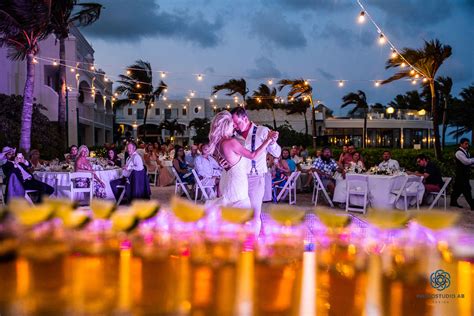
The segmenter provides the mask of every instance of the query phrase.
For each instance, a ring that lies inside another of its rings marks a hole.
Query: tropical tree
[[[445,148],[445,143],[446,133],[448,122],[448,113],[449,105],[452,101],[453,98],[451,94],[453,83],[452,79],[450,77],[446,77],[438,76],[437,80],[439,88],[440,96],[443,100],[442,133],[442,147]]]
[[[307,110],[310,106],[310,100],[297,99],[287,104],[286,105],[286,114],[288,115],[297,114],[301,114],[304,116],[305,124],[305,135],[308,135],[308,126],[307,115]]]
[[[195,118],[189,122],[189,127],[193,127],[196,131],[196,135],[192,138],[195,143],[204,143],[209,141],[208,137],[210,129],[210,123],[209,119],[205,118]]]
[[[312,142],[313,148],[316,148],[316,133],[315,112],[315,108],[312,94],[313,88],[307,80],[301,79],[292,79],[294,80],[287,79],[283,79],[278,82],[279,86],[278,89],[280,91],[286,87],[289,87],[290,89],[288,93],[288,98],[291,100],[295,100],[300,99],[307,100],[309,99],[312,111]]]
[[[179,135],[183,135],[185,131],[185,125],[178,123],[177,119],[175,119],[171,121],[169,120],[164,120],[164,121],[160,123],[159,129],[162,129],[167,130],[170,132],[171,136]]]
[[[429,106],[417,90],[409,91],[402,95],[402,94],[397,95],[394,99],[387,104],[393,108],[400,109],[407,109],[416,110],[427,109]]]
[[[253,91],[252,97],[247,99],[247,109],[252,110],[257,110],[267,109],[271,110],[273,119],[273,129],[277,129],[275,114],[274,109],[277,108],[279,104],[276,102],[277,98],[277,92],[276,88],[271,88],[265,84],[260,84],[257,90]]]
[[[453,99],[453,116],[450,125],[458,127],[455,131],[451,132],[450,134],[457,138],[461,136],[466,133],[471,132],[471,139],[474,139],[474,85],[470,85],[469,87],[463,88],[460,94],[460,99]]]
[[[435,156],[437,159],[441,158],[441,148],[439,130],[439,120],[437,106],[437,98],[435,88],[435,78],[439,69],[445,60],[451,56],[452,52],[452,48],[448,45],[443,45],[440,41],[436,39],[437,40],[425,41],[423,49],[417,49],[405,48],[401,50],[399,55],[386,61],[386,69],[391,68],[399,68],[398,72],[382,82],[384,84],[397,80],[410,77],[417,74],[423,77],[429,85],[431,96],[431,112],[433,123],[435,146]],[[407,63],[414,68],[405,67]]]
[[[343,103],[340,108],[343,108],[349,105],[355,105],[353,109],[348,113],[352,115],[359,111],[363,113],[363,126],[362,145],[364,149],[366,147],[367,129],[367,115],[369,106],[368,105],[366,95],[363,91],[359,90],[356,92],[351,92],[342,97]]]
[[[80,3],[76,0],[63,0],[59,1],[52,1],[51,16],[51,26],[54,33],[59,42],[59,87],[58,110],[58,124],[60,136],[65,139],[66,123],[67,119],[66,104],[66,78],[65,39],[68,38],[71,26],[75,26],[80,27],[87,26],[93,23],[99,18],[102,7],[102,5],[97,3]]]
[[[162,80],[156,88],[153,85],[153,73],[150,63],[142,60],[137,60],[134,64],[127,67],[127,73],[118,75],[120,79],[116,82],[120,84],[114,91],[120,95],[118,100],[114,103],[116,107],[132,104],[133,105],[141,101],[145,105],[145,109],[143,123],[144,126],[143,131],[143,140],[146,137],[147,127],[146,123],[149,109],[154,102],[159,100],[159,99],[163,94],[167,86]]]
[[[224,83],[219,85],[215,85],[213,88],[212,95],[214,95],[218,92],[222,90],[226,90],[229,91],[225,94],[228,96],[232,96],[236,94],[240,94],[243,100],[245,107],[246,96],[249,91],[245,79],[241,78],[242,79],[231,79],[228,81]]]
[[[27,70],[23,96],[23,104],[21,120],[21,134],[19,146],[21,150],[29,152],[31,145],[31,131],[33,108],[34,78],[35,72],[35,57],[39,50],[38,43],[47,37],[51,34],[50,22],[51,6],[51,1],[41,0],[4,0],[0,2],[0,47],[8,47],[8,58],[12,60],[26,60]]]

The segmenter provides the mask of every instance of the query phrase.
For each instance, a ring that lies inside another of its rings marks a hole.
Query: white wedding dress
[[[243,157],[234,165],[228,168],[226,168],[224,156],[218,152],[217,160],[224,169],[221,175],[219,186],[221,196],[215,200],[212,201],[212,204],[223,206],[229,206],[241,208],[250,208],[251,205],[248,193],[248,181],[247,172],[249,169],[249,160]]]

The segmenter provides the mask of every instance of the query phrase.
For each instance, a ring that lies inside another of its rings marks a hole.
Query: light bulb
[[[360,23],[364,23],[365,21],[365,12],[363,11],[361,11],[359,16],[358,18],[358,22]]]
[[[379,38],[379,42],[381,45],[385,44],[386,40],[384,35],[382,34],[380,34]]]
[[[416,79],[417,77],[417,79],[421,76],[417,73],[415,76]]]
[[[168,89],[166,88],[162,91],[165,93],[169,92],[168,91]]]
[[[140,88],[141,86],[138,82],[136,85],[137,88]]]
[[[411,74],[412,76],[416,74],[414,73],[416,73],[414,69],[413,68],[410,72],[410,76]]]
[[[117,97],[118,95],[118,93],[114,93],[114,96]]]
[[[391,54],[391,58],[394,59],[398,57],[398,54],[395,49],[393,49]]]
[[[130,75],[131,73],[130,69],[129,71],[128,69],[126,72],[127,75]]]
[[[190,98],[186,98],[186,101],[189,102],[190,102]]]
[[[171,104],[170,105],[169,103],[168,108],[171,108]]]
[[[190,94],[191,97],[194,97],[195,96],[195,92],[193,91],[191,91]]]
[[[75,69],[74,68],[70,68],[70,70],[73,74],[75,71]]]
[[[415,79],[413,79],[412,82],[413,85],[416,85],[417,84],[417,80]]]
[[[163,96],[163,100],[166,101],[167,99],[167,97],[165,96]]]
[[[268,82],[269,85],[272,85],[273,84],[273,80],[271,79],[269,79]]]
[[[380,86],[380,82],[379,81],[375,81],[375,87],[379,87]]]
[[[344,85],[344,81],[342,80],[340,80],[338,84],[340,86],[338,87],[343,87]]]
[[[401,69],[402,68],[406,67],[406,63],[404,62],[403,61],[400,65]]]
[[[198,82],[199,81],[202,81],[203,79],[203,77],[200,73],[197,77]]]
[[[53,61],[53,66],[57,66],[58,64],[56,60]]]
[[[93,71],[95,70],[95,68],[92,64],[92,66],[90,66],[90,70]]]
[[[218,96],[217,95],[216,93],[214,96],[214,97],[216,100]]]
[[[427,78],[423,78],[422,82],[423,81],[425,83],[429,80]]]
[[[309,85],[309,81],[307,80],[305,80],[304,83],[304,85],[307,85],[305,86]]]
[[[257,102],[260,103],[261,103],[261,99],[259,98],[257,98]]]
[[[161,72],[160,74],[161,78],[165,78],[166,77],[166,73],[165,72]]]

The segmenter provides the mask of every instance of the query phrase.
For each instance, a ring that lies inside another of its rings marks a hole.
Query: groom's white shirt
[[[257,125],[253,123],[252,123],[247,136],[245,140],[242,135],[237,135],[237,139],[243,144],[246,149],[251,150],[253,129],[256,125],[257,129],[255,141],[255,150],[266,140],[270,129],[264,126]],[[256,169],[259,175],[263,175],[268,171],[266,159],[266,154],[262,154],[255,158],[256,164]],[[276,157],[280,157],[281,153],[281,147],[275,142],[267,147],[267,152]],[[248,165],[248,172],[250,175],[251,167],[251,162]]]

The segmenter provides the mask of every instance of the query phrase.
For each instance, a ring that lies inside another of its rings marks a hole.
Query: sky
[[[335,115],[345,115],[348,109],[340,109],[342,95],[361,89],[366,93],[369,104],[379,102],[385,105],[398,94],[418,88],[408,81],[399,81],[379,87],[374,87],[374,81],[388,78],[394,71],[385,69],[385,64],[390,55],[390,46],[379,44],[376,28],[369,22],[358,24],[357,19],[361,10],[356,0],[126,0],[94,0],[104,5],[101,17],[94,25],[81,29],[95,50],[95,61],[113,80],[136,60],[141,59],[150,62],[154,71],[155,84],[161,79],[159,71],[167,71],[168,97],[173,98],[185,97],[192,91],[196,91],[196,97],[209,97],[213,85],[222,83],[232,78],[246,78],[250,92],[271,78],[275,83],[282,78],[299,78],[310,79],[314,96],[335,111]],[[438,75],[451,76],[454,82],[453,92],[455,96],[464,88],[474,83],[474,0],[359,0],[396,48],[421,48],[425,40],[437,39],[453,47],[453,54],[442,66]],[[338,80],[346,80],[343,87],[338,86]],[[203,81],[197,81],[197,74],[203,74]]]

